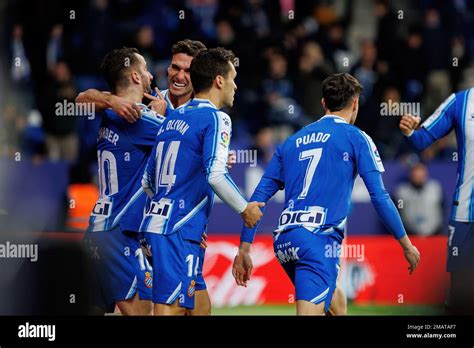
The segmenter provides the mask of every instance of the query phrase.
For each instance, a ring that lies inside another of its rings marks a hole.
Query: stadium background
[[[364,186],[359,181],[354,189],[352,213],[349,218],[347,243],[352,254],[342,258],[341,282],[350,299],[349,314],[420,314],[440,312],[449,280],[444,268],[449,208],[454,187],[457,155],[453,133],[420,154],[413,153],[404,142],[398,129],[399,116],[381,116],[381,103],[419,103],[423,120],[450,94],[474,84],[474,19],[474,2],[466,0],[375,1],[219,0],[155,1],[106,0],[76,1],[16,1],[1,2],[0,111],[0,230],[17,234],[42,232],[42,237],[79,240],[97,193],[95,142],[100,119],[77,116],[55,116],[56,102],[71,102],[79,92],[89,88],[108,89],[98,73],[99,62],[107,51],[123,45],[137,47],[147,60],[158,87],[166,89],[166,68],[169,62],[171,44],[185,38],[201,40],[209,47],[220,46],[232,49],[239,59],[235,106],[228,112],[233,118],[232,148],[244,154],[257,154],[256,166],[245,159],[233,168],[231,174],[247,196],[251,193],[278,143],[295,130],[322,117],[321,82],[332,72],[350,72],[360,80],[364,87],[357,124],[373,138],[386,167],[384,178],[387,188],[395,198],[400,186],[409,181],[411,168],[418,162],[426,163],[429,177],[442,190],[435,207],[419,219],[432,219],[442,215],[441,222],[426,236],[413,237],[422,254],[421,266],[412,278],[407,275],[405,261],[396,243],[377,219]],[[270,236],[282,206],[281,194],[270,203],[254,248],[256,268],[249,289],[237,288],[232,279],[230,268],[241,225],[238,217],[218,201],[211,216],[205,272],[216,314],[290,314],[294,312],[291,286],[273,256]],[[403,202],[394,198],[402,213]],[[60,152],[53,145],[62,143]]]

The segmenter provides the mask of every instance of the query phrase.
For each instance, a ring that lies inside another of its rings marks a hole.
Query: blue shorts
[[[94,290],[95,304],[107,311],[113,311],[116,302],[133,298],[137,292],[140,300],[151,300],[152,296],[153,272],[152,268],[144,252],[147,248],[143,233],[127,232],[122,232],[120,228],[116,227],[108,231],[94,232],[86,232],[84,239],[85,244],[89,251],[95,271],[94,273],[96,289]]]
[[[295,294],[296,300],[303,300],[318,304],[325,301],[325,312],[328,311],[336,285],[339,269],[339,258],[342,239],[338,233],[334,232],[330,234],[316,234],[311,232],[304,228],[299,227],[279,234],[274,234],[274,251],[276,257],[295,286]]]
[[[474,269],[474,223],[464,222],[450,221],[448,228],[449,232],[448,237],[447,272],[460,271],[464,269]]]
[[[190,309],[194,309],[194,298],[199,270],[202,265],[200,254],[200,243],[192,240],[184,239],[179,231],[175,233],[166,235],[146,232],[146,237],[148,242],[151,246],[152,254],[152,265],[154,269],[153,286],[153,293],[152,297],[153,303],[172,304],[178,300],[178,304],[182,307]]]

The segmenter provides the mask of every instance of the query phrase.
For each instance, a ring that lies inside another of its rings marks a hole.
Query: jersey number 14
[[[180,141],[172,141],[169,145],[163,159],[164,142],[158,142],[156,150],[156,187],[170,187],[174,185],[176,181],[175,169],[176,161],[180,145]]]

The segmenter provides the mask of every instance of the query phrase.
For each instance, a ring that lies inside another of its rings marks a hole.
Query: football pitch
[[[443,306],[423,305],[362,305],[348,304],[348,315],[443,315]],[[231,307],[213,308],[212,315],[295,315],[296,307],[295,305],[256,305],[252,306],[241,306]]]

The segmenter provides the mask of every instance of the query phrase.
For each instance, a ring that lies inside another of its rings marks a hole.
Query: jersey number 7
[[[300,152],[299,161],[301,161],[309,159],[309,163],[307,167],[305,175],[303,184],[303,188],[301,192],[298,197],[298,199],[305,199],[307,195],[314,176],[314,174],[321,158],[322,154],[322,148],[313,149],[307,150]]]

